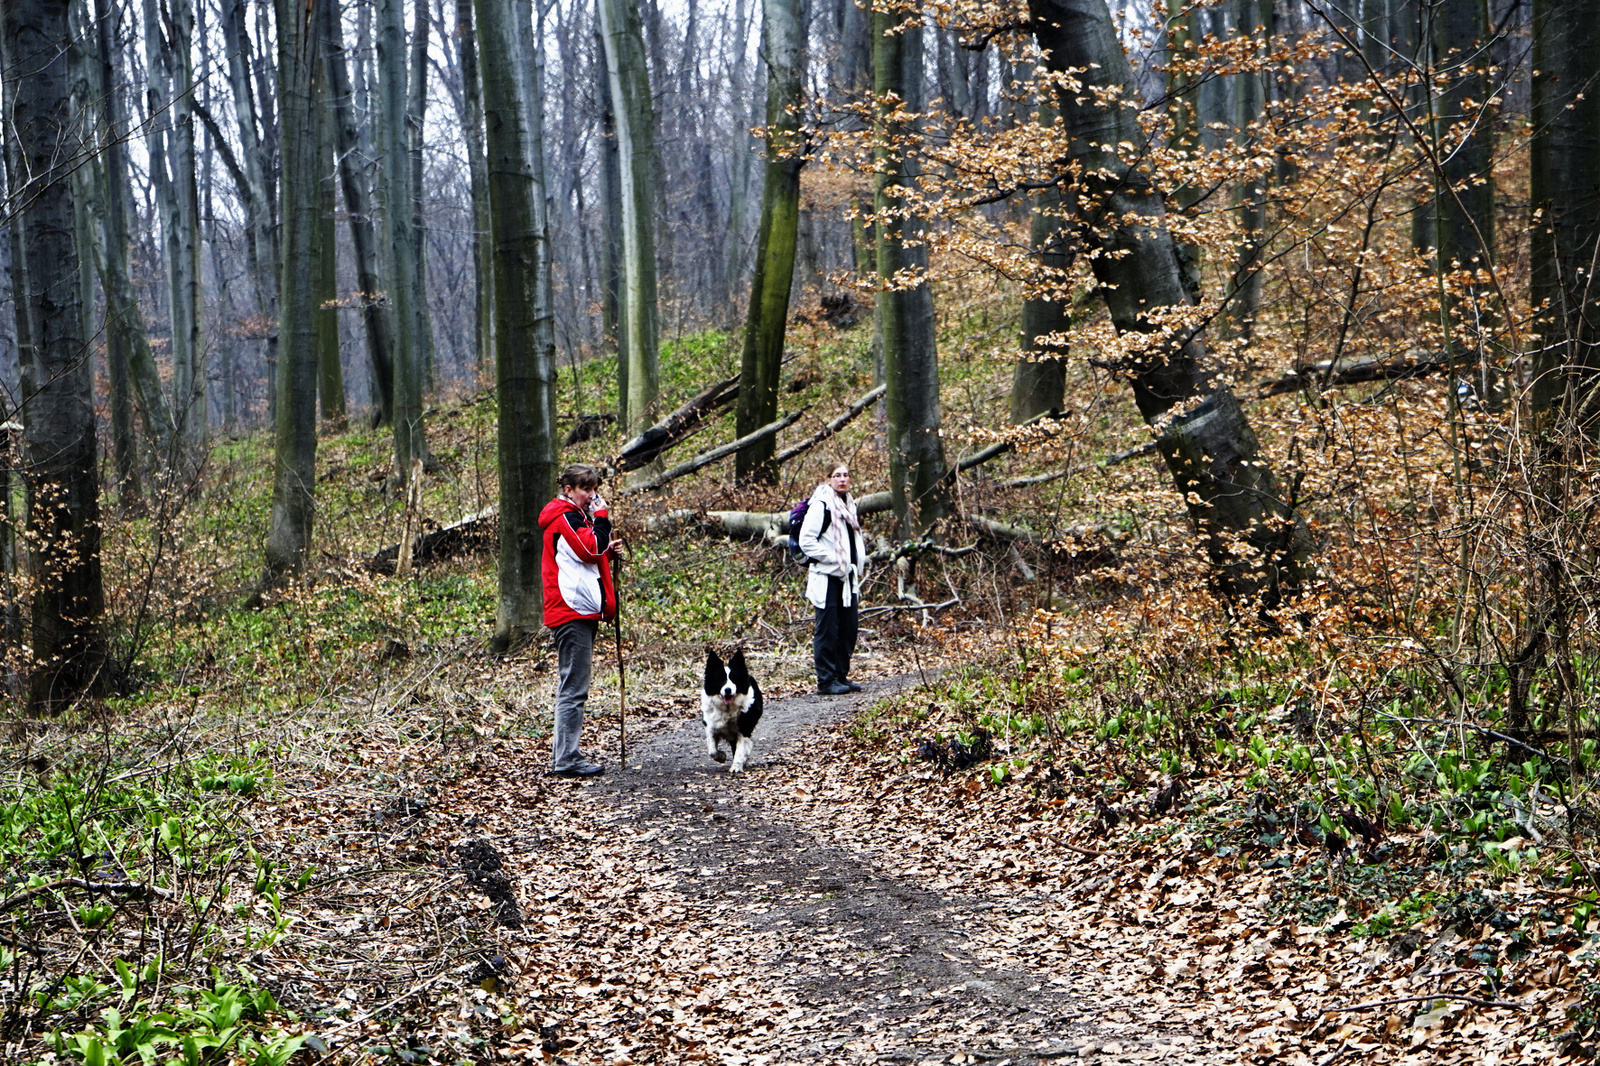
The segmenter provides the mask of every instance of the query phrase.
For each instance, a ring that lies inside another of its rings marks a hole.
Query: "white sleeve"
[[[831,540],[824,542],[821,538],[823,523],[828,511],[827,504],[816,495],[812,495],[811,499],[801,525],[798,541],[801,552],[810,558],[826,564],[832,564],[836,562]]]

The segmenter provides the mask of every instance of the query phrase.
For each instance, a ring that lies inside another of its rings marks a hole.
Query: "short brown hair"
[[[562,488],[579,488],[591,490],[598,488],[604,479],[601,473],[595,466],[579,463],[571,465],[560,473],[559,483]]]

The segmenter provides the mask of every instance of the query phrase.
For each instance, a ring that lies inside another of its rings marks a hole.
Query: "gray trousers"
[[[558,685],[554,715],[552,768],[557,771],[567,770],[583,761],[579,753],[579,741],[590,685],[593,652],[598,626],[597,621],[580,619],[563,624],[555,629],[554,634],[558,665]]]

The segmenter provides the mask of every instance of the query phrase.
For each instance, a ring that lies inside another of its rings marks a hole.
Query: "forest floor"
[[[615,762],[615,717],[592,707],[584,747],[610,763],[605,776],[582,782],[548,777],[548,741],[540,736],[488,738],[408,795],[329,805],[329,789],[276,810],[270,835],[297,835],[337,881],[297,919],[302,940],[326,945],[321,955],[252,960],[287,1008],[325,1019],[315,1030],[336,1056],[420,1063],[438,1057],[590,1063],[1037,1063],[1075,1059],[1115,1062],[1548,1062],[1574,993],[1569,957],[1585,942],[1556,920],[1522,922],[1520,962],[1502,961],[1505,990],[1487,990],[1464,953],[1505,947],[1491,922],[1438,924],[1400,938],[1351,938],[1346,907],[1314,924],[1277,905],[1287,886],[1337,891],[1353,875],[1323,855],[1301,853],[1294,869],[1234,871],[1180,819],[1160,831],[1138,815],[1104,838],[1084,834],[1091,813],[1065,789],[991,788],[864,742],[861,718],[927,679],[916,673],[870,679],[856,697],[779,693],[769,699],[748,771],[736,776],[706,757],[693,692],[631,710],[627,767]],[[311,832],[315,822],[360,820],[357,830]]]

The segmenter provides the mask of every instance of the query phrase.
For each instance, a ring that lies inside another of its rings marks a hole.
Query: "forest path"
[[[611,824],[596,835],[634,841],[657,883],[696,903],[693,913],[716,915],[712,927],[693,931],[727,948],[731,939],[749,1003],[783,1002],[799,1009],[803,1022],[740,1033],[736,1052],[706,1047],[712,1060],[794,1062],[1039,1062],[1092,1057],[1108,1062],[1219,1062],[1237,1058],[1237,1049],[1215,1045],[1195,1033],[1146,1021],[1167,1013],[1104,991],[1106,958],[1092,946],[1012,939],[999,951],[988,931],[1029,911],[1030,899],[1014,894],[952,893],[895,875],[868,853],[834,844],[765,780],[781,769],[804,770],[815,731],[849,719],[877,698],[913,686],[917,676],[874,680],[857,696],[769,699],[747,773],[735,777],[705,756],[699,720],[658,720],[631,741],[627,768],[580,785]],[[741,1003],[720,1004],[737,1014]]]

